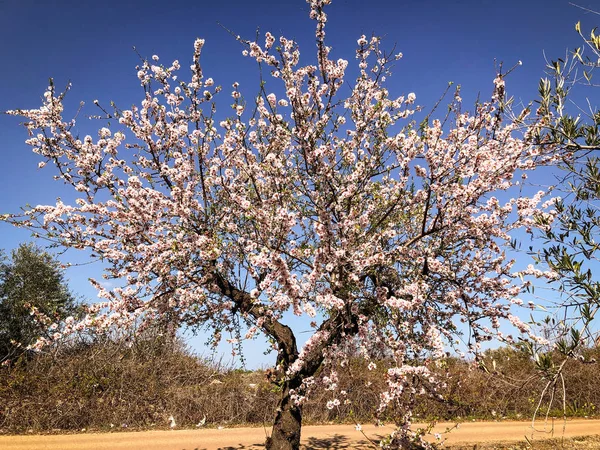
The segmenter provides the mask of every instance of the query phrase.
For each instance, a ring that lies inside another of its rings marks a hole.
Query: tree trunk
[[[300,406],[295,405],[290,396],[290,386],[286,381],[283,388],[282,396],[279,402],[272,430],[271,437],[267,438],[266,445],[266,450],[299,450],[300,446],[300,442],[302,413]]]

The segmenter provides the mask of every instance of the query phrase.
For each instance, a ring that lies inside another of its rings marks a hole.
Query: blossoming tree
[[[241,330],[247,340],[259,332],[268,337],[278,355],[274,377],[282,392],[268,449],[299,449],[302,403],[314,383],[325,383],[332,392],[331,409],[343,400],[343,392],[337,393],[335,369],[351,356],[385,355],[377,364],[389,364],[386,377],[389,389],[381,395],[380,412],[392,405],[402,413],[390,445],[402,445],[413,437],[408,427],[414,395],[436,395],[430,368],[460,333],[472,351],[493,334],[509,339],[499,331],[501,320],[509,320],[523,332],[528,327],[509,312],[520,291],[503,248],[513,228],[533,226],[541,196],[513,199],[502,193],[514,186],[516,177],[547,159],[533,143],[536,125],[523,126],[526,113],[512,122],[503,117],[504,80],[498,75],[491,101],[478,104],[472,114],[463,112],[457,91],[445,120],[425,120],[419,128],[408,120],[415,111],[415,94],[393,98],[384,85],[391,63],[400,57],[383,52],[378,38],[361,37],[356,44],[357,77],[349,86],[345,78],[347,60],[330,58],[330,48],[325,44],[326,0],[309,0],[317,41],[315,65],[302,65],[296,42],[266,33],[265,43],[242,41],[244,54],[270,70],[273,81],[260,84],[261,94],[245,103],[237,83],[233,87],[233,114],[219,122],[214,101],[220,88],[204,77],[200,60],[204,40],[195,40],[190,82],[178,78],[179,62],[161,66],[157,56],[141,65],[138,74],[144,93],[140,106],[108,111],[98,105],[113,125],[100,128],[97,136],[76,137],[74,120],[63,119],[63,98],[51,83],[40,109],[10,111],[26,118],[30,146],[57,172],[55,177],[73,188],[79,198],[72,204],[36,206],[19,215],[4,216],[5,221],[33,229],[66,247],[90,250],[107,264],[105,277],[121,280],[122,287],[109,290],[93,280],[103,301],[92,306],[82,323],[70,319],[54,338],[84,328],[150,324],[168,316],[173,325],[210,325],[217,341],[223,331]],[[314,332],[300,349],[292,328],[285,323],[285,312],[306,317]],[[271,92],[270,83],[282,83],[280,98]]]

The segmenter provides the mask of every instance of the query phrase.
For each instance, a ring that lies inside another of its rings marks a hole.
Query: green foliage
[[[549,388],[558,384],[561,379],[565,360],[581,356],[581,349],[595,342],[596,327],[591,324],[600,306],[600,279],[597,275],[600,261],[600,160],[593,153],[600,149],[600,114],[588,100],[589,110],[573,103],[572,98],[579,84],[591,85],[592,72],[600,66],[600,39],[592,29],[588,39],[581,31],[581,24],[577,22],[575,29],[584,42],[583,46],[548,64],[548,77],[540,79],[537,115],[543,126],[536,138],[540,146],[553,146],[560,151],[562,172],[553,193],[563,198],[555,202],[556,217],[553,221],[541,217],[537,224],[542,230],[543,248],[538,252],[537,263],[545,262],[549,268],[558,274],[559,291],[562,295],[560,314],[545,321],[543,325],[557,352],[553,356],[532,344],[529,350],[542,377],[548,380]]]
[[[50,332],[48,325],[74,313],[76,307],[75,300],[68,288],[64,279],[64,275],[59,263],[51,255],[32,244],[21,244],[8,258],[0,250],[0,361],[12,360],[22,354],[25,348],[41,336]]]

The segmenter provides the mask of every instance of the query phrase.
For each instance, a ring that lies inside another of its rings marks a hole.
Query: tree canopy
[[[32,244],[22,244],[14,250],[9,258],[0,253],[0,361],[8,361],[20,355],[30,345],[34,344],[41,337],[52,335],[57,322],[74,312],[75,300],[68,288],[59,262],[47,252]]]

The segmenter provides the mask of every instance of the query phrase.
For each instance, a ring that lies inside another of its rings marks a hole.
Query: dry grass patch
[[[523,441],[474,444],[473,443],[465,444],[454,444],[445,446],[444,450],[560,450],[596,450],[600,449],[600,433],[599,435],[575,437],[571,438],[559,438],[539,440],[535,440],[531,442]]]
[[[199,358],[179,343],[167,342],[159,336],[151,335],[122,344],[107,338],[100,338],[22,361],[10,367],[0,367],[0,433],[45,433],[90,430],[108,431],[127,430],[167,429],[172,414],[179,429],[201,427],[268,426],[279,395],[278,386],[268,381],[266,372],[234,369]],[[448,382],[442,393],[444,401],[422,398],[415,406],[415,421],[526,419],[532,416],[544,384],[536,374],[534,365],[527,355],[514,349],[505,348],[487,352],[484,358],[485,366],[494,370],[486,371],[460,360],[449,358],[440,365],[437,374]],[[384,363],[369,371],[364,360],[354,359],[338,370],[338,389],[347,393],[339,407],[329,410],[323,406],[337,393],[316,388],[303,410],[304,424],[350,423],[373,423],[381,392],[386,389]],[[600,405],[597,373],[598,365],[570,361],[565,373],[568,418],[597,416],[596,405]],[[559,401],[549,411],[552,417],[562,418]],[[588,350],[587,359],[600,359],[600,349]],[[393,410],[380,420],[393,423]],[[547,401],[539,411],[542,416],[547,412]]]

